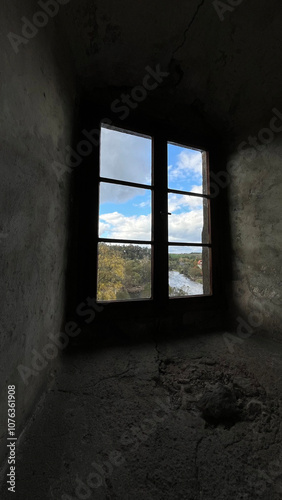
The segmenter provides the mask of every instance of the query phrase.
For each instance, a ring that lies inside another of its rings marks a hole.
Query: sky
[[[99,236],[105,238],[113,238],[150,241],[151,237],[151,190],[105,183],[100,183],[100,192]],[[150,138],[129,134],[106,128],[102,128],[101,141],[100,176],[113,179],[118,179],[147,185],[151,185],[151,158],[152,142]],[[173,213],[169,217],[169,242],[181,242],[200,243],[203,220],[202,199],[196,197],[179,194],[169,193],[168,198],[169,212]],[[168,185],[170,189],[174,189],[202,193],[202,161],[201,152],[168,143]]]

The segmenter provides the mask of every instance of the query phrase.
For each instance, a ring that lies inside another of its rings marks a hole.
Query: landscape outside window
[[[97,280],[97,300],[104,301],[144,300],[152,298],[152,276],[153,262],[153,232],[152,207],[154,196],[154,187],[152,181],[152,138],[108,127],[101,126],[100,164],[99,211],[98,259]],[[168,185],[168,231],[168,239],[164,244],[168,245],[168,282],[169,298],[210,294],[210,269],[209,202],[207,190],[206,163],[203,159],[203,152],[168,143],[168,163],[167,167]]]
[[[202,295],[209,295],[211,291],[210,266],[211,256],[210,233],[210,200],[208,194],[208,184],[207,153],[169,142],[167,146],[168,170],[168,211],[170,215],[168,219],[169,285],[169,297],[176,297]]]

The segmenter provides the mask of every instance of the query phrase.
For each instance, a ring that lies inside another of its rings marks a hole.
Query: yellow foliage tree
[[[115,251],[111,246],[103,243],[99,245],[98,272],[98,285],[97,296],[98,300],[116,300],[116,294],[122,287],[122,281],[124,277],[124,261]]]

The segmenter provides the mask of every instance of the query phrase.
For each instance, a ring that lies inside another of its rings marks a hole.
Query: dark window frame
[[[112,130],[116,130],[120,132],[147,137],[152,140],[152,152],[151,165],[152,171],[151,184],[149,185],[113,178],[107,178],[100,175],[100,160],[99,164],[98,185],[100,190],[100,184],[105,183],[140,188],[150,190],[152,195],[152,212],[151,216],[152,224],[151,240],[147,240],[113,239],[100,237],[97,233],[97,246],[102,243],[147,244],[151,246],[151,288],[152,294],[151,298],[134,299],[126,300],[100,300],[96,299],[97,303],[106,304],[150,301],[164,304],[168,301],[182,299],[189,300],[192,298],[199,298],[212,295],[212,257],[210,260],[208,267],[210,271],[209,281],[210,285],[210,293],[201,295],[177,297],[169,297],[168,267],[168,251],[170,246],[185,246],[207,248],[211,249],[210,256],[212,252],[210,204],[211,200],[209,186],[209,162],[208,160],[209,152],[202,149],[200,151],[205,153],[206,170],[205,172],[206,178],[202,181],[206,183],[207,189],[206,193],[197,193],[172,189],[168,187],[167,163],[167,147],[171,142],[168,137],[161,138],[145,134],[138,133],[136,129],[132,129],[113,126],[110,126],[100,121],[100,131],[103,126]],[[182,194],[199,198],[209,200],[208,221],[208,225],[209,243],[174,242],[170,242],[168,236],[168,197],[169,193]],[[98,255],[96,259],[95,288],[95,298],[97,295]],[[199,149],[187,144],[178,145],[199,151]],[[97,210],[99,213],[99,195],[97,201]],[[160,168],[154,168],[159,161]],[[100,155],[101,142],[99,145],[99,161]]]
[[[87,297],[96,297],[97,287],[96,283],[99,206],[99,175],[100,147],[93,147],[93,152],[85,159],[75,174],[76,178],[76,191],[78,195],[78,212],[77,217],[78,231],[77,260],[78,258],[77,300],[83,301]],[[176,297],[169,299],[166,293],[168,286],[167,274],[159,268],[159,272],[155,272],[153,283],[153,289],[154,299],[102,302],[107,311],[117,317],[131,316],[148,314],[148,316],[165,311],[178,314],[205,309],[213,309],[221,306],[223,294],[220,267],[220,239],[216,220],[220,214],[221,196],[217,196],[210,205],[210,229],[212,237],[212,264],[211,269],[212,295]],[[217,171],[214,166],[219,158],[216,145],[212,140],[203,140],[193,136],[191,132],[159,122],[145,119],[120,121],[113,116],[105,123],[120,130],[124,129],[130,132],[154,138],[153,145],[154,150],[157,185],[164,189],[156,190],[164,193],[164,197],[155,201],[155,208],[158,212],[163,211],[167,212],[167,142],[172,143],[200,150],[208,151],[209,157],[209,172]],[[98,130],[103,122],[104,113],[92,110],[96,120],[90,119],[90,113],[88,108],[84,122],[84,128]],[[161,246],[155,243],[154,258],[162,262],[162,268],[168,270],[168,257],[167,246]],[[154,229],[156,233],[167,232],[167,223],[164,229],[157,225]],[[166,166],[166,174],[158,167],[162,164]],[[161,241],[160,234],[155,241]],[[154,202],[152,208],[154,218]],[[131,183],[125,181],[126,186]]]

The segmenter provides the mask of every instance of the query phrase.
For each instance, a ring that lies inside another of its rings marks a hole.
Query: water
[[[203,285],[193,281],[182,274],[176,271],[170,271],[169,274],[169,285],[174,288],[178,290],[182,290],[184,293],[184,295],[202,295],[203,293]]]

